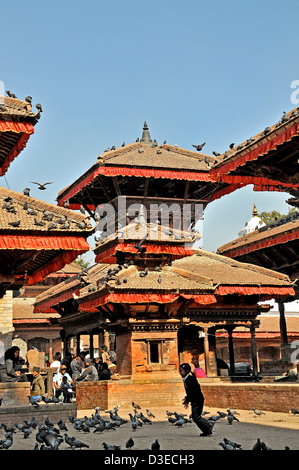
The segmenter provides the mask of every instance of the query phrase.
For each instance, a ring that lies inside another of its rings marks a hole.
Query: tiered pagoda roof
[[[216,182],[210,178],[209,172],[215,161],[215,157],[199,152],[182,149],[175,145],[170,145],[166,143],[160,144],[150,138],[146,122],[144,130],[147,134],[147,138],[133,143],[116,148],[109,148],[99,155],[95,164],[73,183],[59,193],[57,199],[59,206],[67,202],[70,203],[70,208],[77,209],[82,205],[93,210],[98,206],[112,201],[119,196],[133,197],[143,199],[166,199],[175,198],[177,202],[189,200],[202,201],[206,203],[213,199],[221,196],[225,187],[227,192],[229,184]]]

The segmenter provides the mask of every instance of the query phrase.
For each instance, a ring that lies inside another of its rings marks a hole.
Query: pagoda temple
[[[249,329],[251,337],[253,369],[255,376],[258,372],[255,341],[255,329],[258,324],[258,314],[270,308],[259,304],[265,300],[294,295],[294,290],[287,275],[249,264],[231,261],[228,257],[194,248],[194,243],[200,236],[193,228],[201,211],[196,211],[198,204],[203,210],[209,202],[241,186],[239,181],[228,182],[209,176],[218,159],[196,152],[192,152],[152,140],[145,122],[142,138],[136,142],[116,149],[109,149],[98,157],[97,163],[76,181],[59,193],[57,200],[60,207],[67,202],[72,209],[84,208],[94,217],[103,209],[110,215],[104,219],[108,231],[101,230],[95,246],[96,264],[77,278],[63,282],[36,298],[35,312],[57,312],[62,316],[58,321],[63,329],[66,350],[71,337],[89,332],[92,353],[93,335],[113,332],[116,338],[117,370],[121,376],[140,377],[151,372],[152,376],[177,374],[177,368],[180,361],[197,358],[209,375],[217,375],[216,330],[225,329],[229,334],[230,370],[234,376],[234,361],[232,333],[237,324]],[[191,208],[187,225],[184,210],[185,206]],[[168,209],[171,213],[166,224],[163,215]],[[173,203],[177,204],[173,211]]]
[[[41,281],[50,273],[58,270],[74,260],[78,256],[89,250],[89,245],[86,240],[93,232],[93,228],[88,218],[84,215],[53,204],[46,203],[30,196],[30,188],[25,188],[23,194],[1,187],[0,192],[0,281],[1,357],[3,350],[3,343],[7,347],[11,345],[11,341],[13,329],[13,291],[18,290],[25,285],[31,285]],[[31,97],[21,100],[12,96],[1,96],[0,115],[0,176],[5,175],[10,165],[21,153],[34,131],[34,127],[40,118],[41,106],[36,104],[37,112],[32,112]]]

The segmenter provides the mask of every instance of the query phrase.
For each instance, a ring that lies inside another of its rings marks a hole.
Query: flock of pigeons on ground
[[[126,425],[131,427],[132,432],[138,432],[138,429],[148,425],[152,425],[155,419],[155,415],[148,409],[145,410],[147,416],[141,411],[141,407],[137,403],[132,402],[132,412],[128,414],[128,419],[125,419],[119,415],[119,407],[117,406],[110,410],[105,410],[99,407],[95,406],[95,411],[90,417],[86,416],[80,418],[72,416],[68,416],[68,423],[61,419],[56,422],[52,422],[48,416],[42,424],[38,425],[34,416],[29,420],[24,420],[23,423],[17,423],[13,426],[9,426],[3,423],[0,424],[0,429],[4,430],[4,438],[0,440],[0,450],[7,450],[13,447],[15,433],[23,433],[23,438],[28,439],[35,431],[35,441],[32,450],[59,450],[62,443],[66,444],[70,450],[83,449],[89,449],[88,436],[91,432],[105,436],[107,431],[115,430],[121,426]],[[229,407],[226,413],[218,410],[215,415],[203,410],[202,416],[215,424],[219,420],[226,420],[229,426],[240,421],[238,417],[239,413]],[[166,410],[166,416],[170,425],[181,428],[193,422],[191,415]],[[126,441],[124,447],[108,443],[105,437],[102,441],[102,449],[108,451],[119,451],[124,448],[128,450],[134,449],[135,443],[133,437],[129,437]],[[227,438],[224,438],[218,445],[224,450],[243,450],[242,445]],[[272,450],[272,448],[258,438],[251,450]],[[159,439],[155,439],[148,448],[142,450],[158,452],[161,448]],[[251,412],[257,417],[267,414],[266,413],[253,407]],[[82,440],[72,435],[72,430],[82,433]],[[291,407],[290,412],[293,416],[299,413],[294,407]],[[101,411],[109,415],[110,419],[101,415]],[[289,446],[285,446],[285,450],[290,450]],[[35,407],[34,402],[30,403]]]

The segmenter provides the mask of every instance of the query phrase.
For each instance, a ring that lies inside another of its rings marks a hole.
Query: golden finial
[[[253,208],[252,216],[258,216],[258,213],[255,202]]]

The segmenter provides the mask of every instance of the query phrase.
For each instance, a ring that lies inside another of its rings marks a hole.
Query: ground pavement
[[[93,433],[94,429],[90,427],[90,433],[76,430],[71,422],[66,422],[68,435],[79,439],[89,445],[89,449],[76,450],[80,452],[87,450],[100,450],[104,451],[103,442],[120,446],[122,450],[126,451],[126,442],[131,436],[135,442],[132,451],[150,449],[153,442],[158,438],[162,450],[174,450],[178,451],[185,450],[223,450],[219,443],[224,437],[242,445],[242,449],[251,451],[258,438],[273,450],[284,450],[286,445],[292,450],[299,450],[299,414],[281,413],[265,411],[264,415],[256,416],[251,410],[237,410],[239,422],[234,421],[232,425],[228,424],[226,418],[220,419],[215,423],[213,434],[207,437],[199,437],[200,432],[194,423],[189,423],[179,428],[169,423],[165,408],[154,408],[150,410],[156,418],[151,418],[153,424],[145,424],[133,432],[129,417],[133,409],[124,409],[120,407],[118,413],[123,419],[127,419],[128,423],[116,428],[116,430],[108,430],[101,433]],[[21,431],[16,432],[11,450],[33,450],[36,442],[35,431],[25,440]],[[217,411],[227,412],[223,409],[205,408],[206,417],[217,415]],[[78,411],[78,418],[91,417],[95,410]],[[190,408],[186,409],[181,406],[167,411],[175,411],[179,413],[190,413]],[[59,450],[66,450],[70,447],[64,442],[60,445]],[[99,412],[103,418],[109,418],[109,413]],[[0,429],[0,439],[4,439],[4,430]],[[146,409],[141,409],[142,413],[146,416]]]

